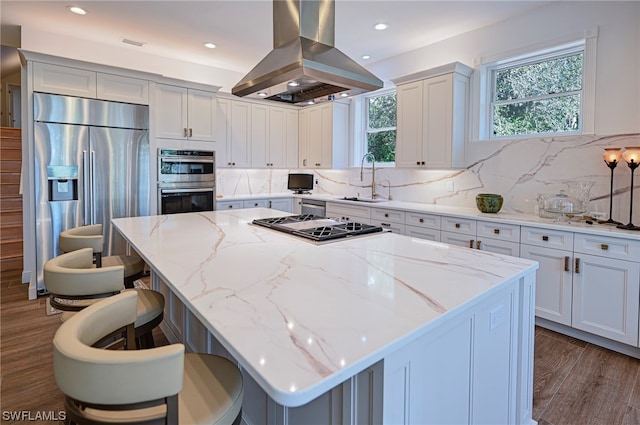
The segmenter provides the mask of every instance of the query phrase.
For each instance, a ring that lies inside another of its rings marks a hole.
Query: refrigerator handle
[[[91,224],[96,224],[96,217],[95,194],[96,192],[94,175],[95,171],[95,151],[91,150],[90,154],[91,170],[90,176],[91,192],[91,203],[90,207],[91,211]]]
[[[85,149],[82,153],[82,159],[83,181],[83,203],[84,215],[83,224],[86,225],[91,223],[91,212],[90,203],[92,202],[90,194],[90,171],[88,165],[88,153]]]

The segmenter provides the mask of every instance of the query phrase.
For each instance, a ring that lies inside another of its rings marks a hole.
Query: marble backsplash
[[[611,147],[640,146],[640,134],[606,136],[585,136],[554,138],[532,138],[512,140],[507,142],[475,142],[468,144],[467,152],[469,167],[459,170],[436,170],[402,169],[380,167],[375,169],[378,196],[385,199],[390,191],[394,200],[454,206],[474,207],[476,193],[500,193],[504,198],[503,211],[534,213],[536,209],[536,198],[539,193],[555,194],[563,189],[568,191],[567,181],[595,181],[590,193],[589,211],[605,213],[608,217],[610,189],[610,170],[602,160],[603,148]],[[287,173],[301,170],[218,169],[217,193],[224,197],[249,194],[256,195],[287,192]],[[340,170],[315,170],[316,183],[314,193],[326,195],[371,197],[371,188],[364,186],[371,182],[371,168],[365,170],[364,181],[360,181],[360,169],[355,168]],[[623,160],[614,171],[613,218],[626,224],[629,220],[631,171]],[[633,223],[640,226],[640,171],[635,171]]]

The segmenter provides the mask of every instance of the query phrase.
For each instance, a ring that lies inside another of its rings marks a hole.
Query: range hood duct
[[[267,99],[305,106],[312,99],[323,97],[327,99],[338,93],[353,95],[375,90],[384,87],[381,80],[334,47],[335,37],[335,0],[273,0],[273,37],[274,49],[260,62],[231,90],[234,95]],[[299,84],[294,87],[290,86],[291,81]]]

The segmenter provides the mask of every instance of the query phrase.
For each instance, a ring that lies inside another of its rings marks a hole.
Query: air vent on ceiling
[[[146,43],[129,39],[126,38],[122,38],[122,42],[128,44],[139,47],[143,47]]]

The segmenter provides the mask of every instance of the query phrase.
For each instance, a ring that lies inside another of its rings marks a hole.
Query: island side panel
[[[523,352],[518,334],[521,328],[522,315],[520,291],[523,284],[522,279],[513,279],[489,297],[470,306],[434,330],[418,338],[384,359],[384,402],[383,423],[396,424],[487,423],[521,423],[515,418],[524,418],[524,414],[516,411],[520,407],[516,400],[525,399],[517,385],[523,384],[518,367],[527,363],[519,360],[522,355],[529,357],[529,353]],[[526,321],[531,324],[532,318],[526,317]],[[532,422],[530,415],[526,423]]]

